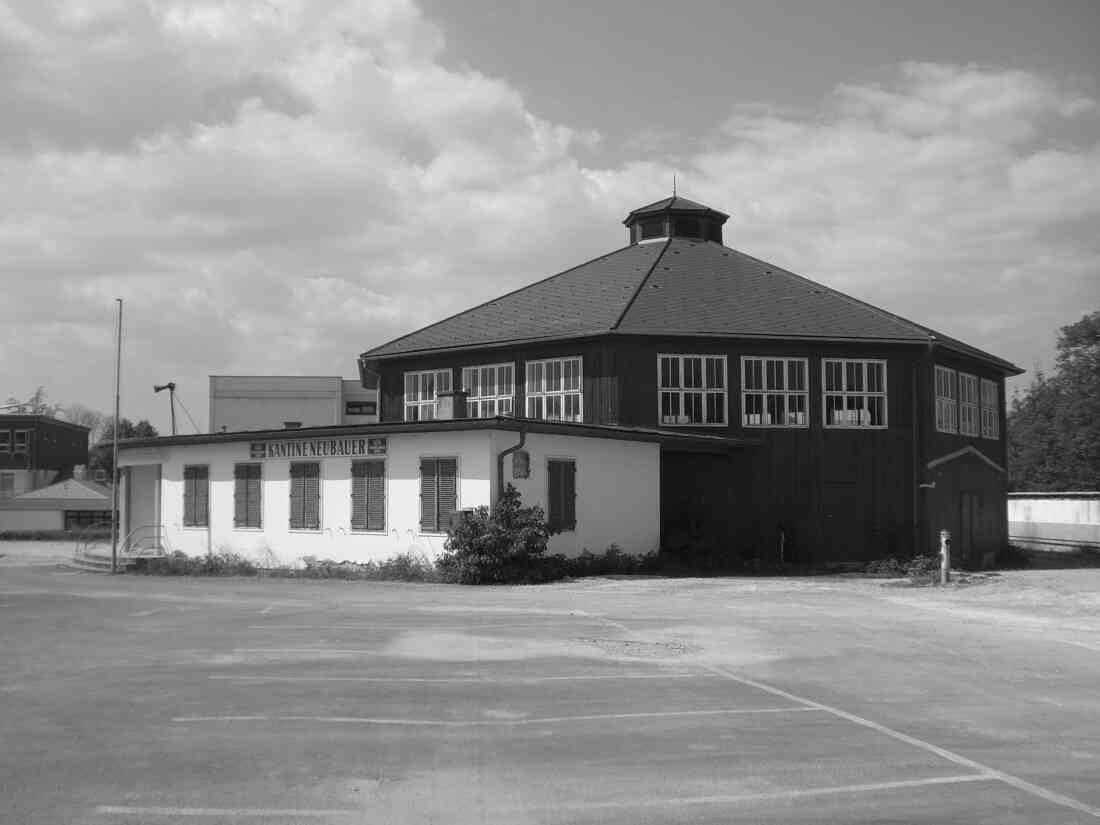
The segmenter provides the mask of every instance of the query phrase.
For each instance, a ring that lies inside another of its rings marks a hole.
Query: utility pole
[[[175,408],[174,401],[174,393],[176,386],[174,382],[169,382],[162,385],[154,385],[154,392],[158,393],[168,388],[170,395],[170,407],[171,431],[173,436],[177,435]]]
[[[117,298],[118,307],[115,382],[115,399],[112,455],[112,537],[111,541],[112,547],[111,565],[112,573],[117,573],[117,556],[119,532],[118,516],[119,498],[119,481],[118,452],[120,413],[120,382],[121,360],[122,323],[123,299]]]

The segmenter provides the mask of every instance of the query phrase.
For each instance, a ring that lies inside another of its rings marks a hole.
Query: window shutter
[[[453,459],[440,459],[438,463],[438,530],[442,531],[449,527],[451,514],[457,509],[457,461]]]
[[[246,486],[248,504],[246,514],[247,526],[258,528],[262,526],[262,468],[260,464],[249,465],[249,475]]]
[[[184,467],[184,526],[208,526],[208,467],[204,466],[193,465]]]
[[[377,530],[385,529],[384,462],[379,460],[352,462],[352,530]]]
[[[565,529],[573,530],[576,526],[575,503],[575,479],[576,471],[575,462],[563,462],[564,468],[562,481],[563,511],[563,525]]]
[[[262,473],[260,464],[237,464],[234,468],[234,526],[240,527],[258,528],[262,526],[262,512],[261,497]]]
[[[575,506],[575,461],[551,460],[548,463],[548,521],[551,527],[558,530],[574,530],[576,525]]]
[[[437,512],[437,462],[433,459],[421,459],[421,530],[427,532],[434,532],[438,529]]]
[[[291,529],[318,529],[320,525],[319,507],[320,491],[320,468],[318,463],[296,463],[291,465],[290,522]]]

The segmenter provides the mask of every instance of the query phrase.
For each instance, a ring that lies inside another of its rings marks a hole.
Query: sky
[[[168,399],[151,388],[171,380],[200,430],[206,427],[209,374],[356,375],[356,354],[440,318],[625,245],[626,212],[667,195],[676,173],[681,194],[730,214],[724,243],[947,333],[1033,370],[1052,366],[1057,329],[1100,307],[1100,5],[1093,0],[920,0],[711,1],[640,4],[633,0],[422,0],[96,0],[0,0],[0,398],[26,398],[43,385],[52,401],[112,410],[116,298],[123,298],[122,415],[168,429]]]

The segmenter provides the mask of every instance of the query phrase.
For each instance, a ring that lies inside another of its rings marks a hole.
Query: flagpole
[[[118,311],[116,345],[115,386],[115,396],[112,459],[112,536],[111,543],[112,547],[111,566],[112,573],[117,573],[117,552],[119,535],[119,482],[118,451],[120,411],[120,383],[123,299],[117,297]]]

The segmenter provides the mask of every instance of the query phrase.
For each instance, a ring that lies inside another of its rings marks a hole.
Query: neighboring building
[[[56,480],[71,477],[76,466],[87,464],[89,447],[89,428],[50,417],[37,415],[10,414],[0,416],[0,499],[12,498],[43,487]]]
[[[109,487],[85,480],[70,478],[39,489],[0,501],[0,531],[78,530],[94,526],[109,525],[111,518],[111,504],[112,492]]]
[[[508,419],[450,420],[441,417],[431,421],[302,429],[237,432],[127,440],[119,447],[122,472],[122,535],[158,534],[163,547],[198,555],[225,547],[253,556],[288,562],[306,555],[359,562],[384,559],[411,550],[433,556],[441,552],[454,511],[493,503],[504,478],[518,487],[526,504],[539,503],[562,532],[551,539],[550,551],[575,555],[586,549],[601,551],[613,544],[638,555],[658,549],[660,535],[658,478],[662,448],[670,443],[703,449],[729,449],[737,444],[708,436],[629,428]]]
[[[359,381],[346,380],[336,376],[210,376],[210,432],[214,432],[313,427],[377,422],[377,390],[364,388]]]
[[[1074,492],[1017,492],[1008,494],[1009,539],[1015,544],[1032,549],[1055,551],[1064,551],[1082,548],[1094,551],[1100,550],[1100,492],[1094,491]]]
[[[380,421],[384,424],[430,419],[440,392],[464,389],[471,417],[502,415],[717,437],[709,452],[666,443],[648,485],[659,491],[662,543],[673,550],[702,542],[721,555],[781,561],[853,561],[937,550],[941,528],[955,535],[954,559],[967,566],[984,565],[1007,540],[1004,377],[1023,372],[1005,360],[721,244],[726,214],[675,196],[633,211],[627,216],[628,246],[364,352],[359,367],[379,385]],[[717,445],[720,438],[760,440],[759,449],[729,450]],[[616,484],[637,481],[625,469],[613,474],[618,481],[587,495],[614,496]]]

